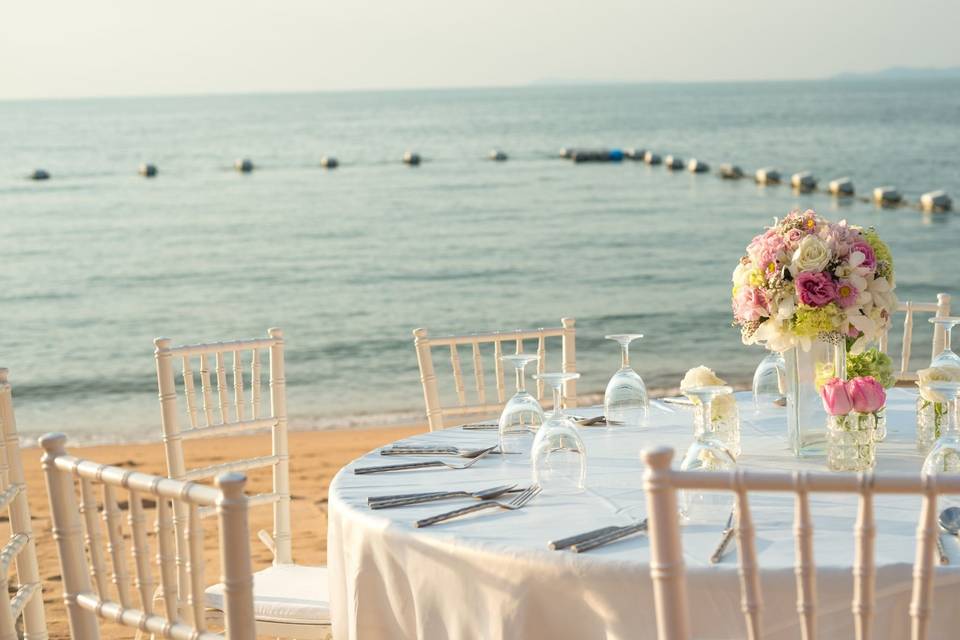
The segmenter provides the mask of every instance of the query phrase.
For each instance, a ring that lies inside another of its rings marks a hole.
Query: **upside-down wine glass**
[[[690,471],[721,471],[733,469],[736,465],[735,458],[724,443],[714,434],[714,424],[712,418],[712,402],[717,396],[732,393],[732,388],[728,386],[700,386],[684,389],[684,394],[698,400],[703,410],[695,413],[695,439],[688,449],[681,464],[681,470]],[[733,506],[733,495],[727,492],[711,492],[699,490],[685,490],[680,494],[681,514],[686,522],[724,522]]]
[[[782,403],[785,399],[786,366],[782,354],[778,352],[769,352],[763,359],[757,367],[754,374],[752,388],[755,413],[760,414],[774,406]]]
[[[946,366],[960,368],[960,356],[951,349],[951,336],[953,327],[960,323],[960,317],[950,316],[944,317],[934,317],[929,320],[933,325],[942,327],[944,331],[944,349],[931,360],[931,367],[942,367]]]
[[[516,382],[516,393],[506,404],[498,422],[500,452],[504,454],[524,454],[518,458],[524,464],[528,464],[535,432],[544,423],[544,412],[537,399],[525,390],[525,368],[529,363],[538,361],[539,357],[530,353],[501,356],[501,361],[512,364],[515,370]]]
[[[646,387],[640,375],[629,365],[629,345],[634,340],[643,338],[643,334],[615,334],[605,336],[606,339],[615,341],[621,346],[621,367],[611,378],[606,388],[604,398],[604,414],[608,425],[638,426],[646,423],[649,410],[649,399]]]
[[[544,373],[533,376],[553,388],[553,409],[539,429],[534,440],[531,454],[534,482],[542,488],[545,494],[577,493],[585,489],[586,469],[586,454],[584,445],[574,421],[564,414],[562,407],[562,387],[565,381],[579,379],[580,373]]]
[[[946,381],[935,381],[928,384],[929,389],[946,400],[947,408],[947,415],[946,426],[928,454],[923,465],[923,473],[928,476],[943,473],[955,474],[960,472],[960,414],[960,382]]]

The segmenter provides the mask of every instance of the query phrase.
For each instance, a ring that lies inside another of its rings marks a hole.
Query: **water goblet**
[[[629,356],[629,345],[634,340],[642,338],[643,334],[613,334],[604,338],[618,342],[621,348],[621,367],[611,378],[606,388],[604,398],[604,414],[608,425],[638,426],[646,423],[649,410],[649,399],[646,387],[642,379],[630,365]]]
[[[533,469],[533,481],[542,488],[545,494],[577,493],[585,489],[586,469],[586,454],[583,441],[573,420],[564,414],[562,406],[562,387],[565,381],[579,379],[580,373],[544,373],[533,376],[536,380],[541,380],[552,388],[553,396],[553,409],[539,429],[533,443],[531,456]]]
[[[942,431],[941,435],[934,443],[924,462],[922,470],[925,475],[933,475],[943,473],[955,474],[960,472],[960,414],[960,382],[946,381],[935,381],[928,384],[929,389],[933,394],[943,397],[946,402],[947,408],[946,424]]]
[[[498,425],[500,451],[504,454],[524,454],[518,457],[512,455],[509,460],[517,459],[528,465],[533,440],[536,431],[544,421],[544,412],[537,399],[525,390],[525,366],[540,359],[536,354],[518,354],[501,356],[501,361],[511,364],[515,368],[516,382],[516,393],[506,404],[500,417]]]
[[[728,386],[711,385],[694,387],[684,389],[684,393],[700,404],[702,408],[700,412],[695,412],[695,439],[688,449],[681,464],[681,470],[690,471],[720,471],[733,469],[736,465],[734,456],[715,432],[715,424],[712,419],[713,401],[718,396],[732,393],[732,388]],[[725,492],[710,492],[699,490],[683,490],[680,497],[680,508],[683,519],[688,522],[707,522],[722,521],[728,516],[733,504],[733,495]]]
[[[769,352],[763,359],[757,367],[754,374],[752,388],[753,393],[754,411],[758,414],[762,413],[774,406],[784,404],[785,398],[786,374],[786,365],[782,354],[775,352]]]
[[[951,343],[951,338],[952,330],[955,325],[960,324],[960,317],[950,316],[944,317],[935,317],[928,320],[934,325],[942,327],[944,334],[944,349],[931,360],[931,367],[944,367],[944,366],[960,368],[960,356],[952,350]]]

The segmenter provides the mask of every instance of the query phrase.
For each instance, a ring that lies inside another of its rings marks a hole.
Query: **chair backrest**
[[[855,539],[852,609],[857,640],[870,639],[873,620],[876,567],[874,562],[875,526],[873,499],[875,494],[917,494],[923,496],[918,525],[911,608],[912,640],[925,640],[933,601],[934,557],[938,532],[937,515],[937,494],[960,494],[960,475],[934,476],[895,474],[854,474],[771,471],[689,472],[671,470],[672,448],[660,447],[641,453],[646,469],[644,478],[650,539],[650,570],[653,583],[659,640],[687,640],[690,636],[681,533],[679,525],[677,491],[690,489],[734,492],[737,512],[736,539],[738,544],[742,610],[745,617],[746,637],[754,640],[760,637],[761,592],[753,525],[748,492],[786,492],[795,494],[795,519],[797,607],[803,640],[812,640],[816,635],[816,570],[813,554],[813,528],[809,504],[809,493],[851,493],[859,495],[859,506],[853,534]]]
[[[951,296],[945,293],[938,293],[936,303],[919,303],[908,301],[900,301],[897,306],[897,312],[904,312],[903,337],[899,365],[894,367],[895,374],[897,381],[907,383],[916,381],[918,377],[916,371],[910,369],[910,363],[912,347],[914,316],[917,312],[933,314],[934,317],[950,316]],[[935,325],[933,333],[931,359],[944,349],[945,333],[942,327]],[[881,336],[880,348],[885,354],[888,350],[888,334]]]
[[[154,342],[161,410],[162,429],[169,477],[184,480],[199,480],[230,471],[245,471],[272,466],[273,487],[271,492],[253,496],[248,500],[251,506],[272,504],[274,512],[273,550],[275,564],[292,564],[288,441],[285,384],[283,331],[273,327],[266,338],[173,347],[168,338],[157,338]],[[272,454],[193,469],[186,469],[183,441],[270,428],[272,435]],[[269,407],[262,407],[261,352],[267,352],[269,371]],[[183,392],[185,402],[182,408],[177,407],[178,390]],[[181,419],[185,415],[189,428],[181,429]],[[180,386],[176,381],[175,366],[180,370]],[[181,524],[181,514],[177,514],[177,525]]]
[[[79,640],[99,639],[99,618],[172,640],[212,640],[223,636],[206,630],[205,614],[204,537],[201,523],[203,510],[213,510],[218,516],[221,581],[225,584],[225,637],[229,640],[253,640],[255,636],[252,571],[244,475],[234,472],[216,477],[216,487],[140,473],[69,456],[65,449],[66,435],[49,433],[39,440],[44,450],[42,461],[50,502],[54,538],[58,547],[64,595],[72,638]],[[159,568],[159,586],[152,567],[146,519],[146,510],[156,509],[156,562]],[[183,506],[188,520],[184,542],[175,540],[172,512]],[[127,538],[130,542],[134,569],[132,580],[127,564]],[[125,534],[120,507],[127,509],[129,534]],[[118,493],[126,491],[126,501],[118,501]],[[158,609],[155,604],[162,594],[163,606]]]
[[[536,341],[536,352],[539,357],[537,373],[545,372],[547,352],[547,338],[558,337],[561,343],[561,366],[563,372],[576,372],[575,318],[562,318],[561,327],[436,337],[429,336],[425,328],[413,330],[428,423],[431,431],[444,428],[447,417],[465,418],[499,413],[514,390],[505,387],[505,375],[512,377],[512,371],[505,371],[501,359],[506,344],[507,353],[523,353],[525,341]],[[433,360],[433,347],[448,348],[453,380],[452,384],[456,397],[456,403],[443,404]],[[497,401],[493,402],[486,388],[486,377],[483,367],[483,346],[492,347],[493,368]],[[473,392],[467,392],[461,365],[460,347],[471,347],[470,355],[474,379]],[[565,382],[562,401],[568,407],[576,406],[576,380]],[[543,403],[545,390],[542,382],[537,382],[535,395]]]
[[[8,370],[0,367],[0,509],[6,508],[10,526],[10,539],[0,550],[0,639],[17,638],[16,619],[22,614],[25,640],[45,640],[47,636],[38,563],[21,458],[19,441],[12,402],[12,393],[8,378]],[[15,595],[10,598],[9,585],[11,564],[14,560],[17,574]]]

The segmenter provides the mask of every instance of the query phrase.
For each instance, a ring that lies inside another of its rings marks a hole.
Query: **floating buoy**
[[[720,165],[719,171],[720,176],[725,179],[739,179],[743,177],[743,171],[739,166],[727,163]]]
[[[647,150],[642,149],[632,148],[628,148],[624,150],[624,156],[632,160],[639,161],[643,161]]]
[[[488,156],[490,160],[500,162],[508,160],[508,155],[502,150],[493,149],[489,152]]]
[[[649,165],[657,165],[661,164],[661,156],[657,154],[650,151],[647,151],[644,155],[644,162]]]
[[[881,186],[883,187],[878,187],[873,190],[873,198],[876,203],[881,205],[888,204],[894,204],[899,203],[902,199],[902,195],[894,186]]]
[[[755,179],[757,183],[766,185],[767,184],[779,184],[781,180],[781,174],[776,169],[767,167],[765,168],[758,169],[755,174]]]
[[[138,172],[140,176],[147,177],[154,177],[157,175],[158,171],[156,166],[152,164],[148,163],[141,163],[138,168]]]
[[[406,151],[403,155],[402,159],[405,164],[413,166],[419,165],[421,161],[420,155],[418,153],[410,151]]]
[[[800,192],[809,192],[815,189],[817,185],[817,180],[810,171],[804,171],[793,174],[791,178],[791,184],[793,188]]]
[[[336,157],[328,156],[323,156],[320,160],[320,164],[322,168],[332,169],[338,167],[339,163]]]
[[[35,169],[28,177],[29,179],[37,181],[47,180],[50,178],[50,174],[46,170],[42,169]]]
[[[848,197],[854,195],[855,191],[852,181],[849,177],[844,177],[829,181],[829,193],[835,196],[842,197]]]
[[[674,170],[678,170],[683,168],[684,164],[681,158],[671,155],[667,155],[664,161],[665,166],[669,169]]]
[[[564,147],[560,149],[560,157],[563,158],[568,158],[566,159],[572,158],[575,149],[571,148]]]
[[[575,163],[594,162],[617,162],[622,160],[623,156],[623,152],[618,149],[611,150],[602,149],[598,150],[577,150],[572,153],[571,158]]]
[[[253,171],[254,165],[252,161],[248,158],[243,158],[235,160],[234,167],[237,171],[244,173],[248,173]]]
[[[693,173],[701,173],[709,171],[709,165],[705,162],[698,160],[694,158],[689,161],[687,165],[689,171]]]
[[[941,212],[950,210],[952,206],[952,200],[944,190],[936,190],[922,195],[920,201],[922,210],[930,212]]]

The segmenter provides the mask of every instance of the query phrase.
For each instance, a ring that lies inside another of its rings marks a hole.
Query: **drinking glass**
[[[710,407],[705,407],[697,397],[690,398],[694,405],[695,419],[695,424],[703,424],[703,416],[708,410],[712,413],[711,420],[711,427],[712,435],[723,444],[736,460],[741,452],[739,411],[731,387],[725,387],[726,391],[720,391],[714,396]],[[682,390],[685,394],[687,390]]]
[[[728,386],[699,386],[685,389],[684,393],[702,405],[702,411],[695,413],[695,440],[688,449],[681,464],[681,470],[690,471],[720,471],[733,469],[736,465],[735,458],[724,443],[718,437],[714,430],[714,421],[710,419],[713,400],[720,395],[732,393],[732,388]],[[683,490],[680,497],[680,508],[683,519],[688,522],[724,522],[733,507],[733,495],[728,492],[711,492],[699,490]]]
[[[553,409],[537,432],[532,448],[533,479],[543,490],[545,494],[577,493],[585,489],[586,467],[586,455],[585,448],[574,421],[564,414],[562,407],[562,387],[564,382],[580,378],[580,373],[546,373],[533,376],[536,380],[541,380],[553,389]]]
[[[604,398],[604,414],[608,425],[639,426],[646,423],[649,410],[649,399],[646,387],[641,377],[631,368],[629,360],[629,344],[634,340],[642,338],[643,334],[617,334],[604,336],[606,339],[616,341],[621,346],[621,367],[611,378],[606,388]]]
[[[943,327],[944,333],[944,349],[931,360],[931,367],[940,367],[947,366],[960,368],[960,356],[951,349],[951,338],[952,330],[955,325],[960,324],[960,317],[946,316],[948,317],[936,317],[929,320],[932,324]]]
[[[537,399],[525,390],[525,367],[532,362],[539,361],[539,356],[531,354],[517,354],[500,357],[502,362],[511,364],[515,368],[516,384],[516,393],[506,404],[498,422],[500,451],[504,454],[524,454],[519,458],[524,464],[528,463],[534,437],[536,431],[544,421],[544,412]]]
[[[755,413],[760,414],[774,406],[784,404],[785,398],[786,374],[786,367],[784,357],[778,352],[769,352],[763,359],[757,367],[754,374],[752,387]]]
[[[960,414],[960,382],[936,381],[928,384],[930,390],[935,394],[943,397],[947,402],[947,420],[941,436],[937,439],[925,460],[923,466],[923,473],[927,475],[933,475],[941,473],[955,474],[960,472]]]

